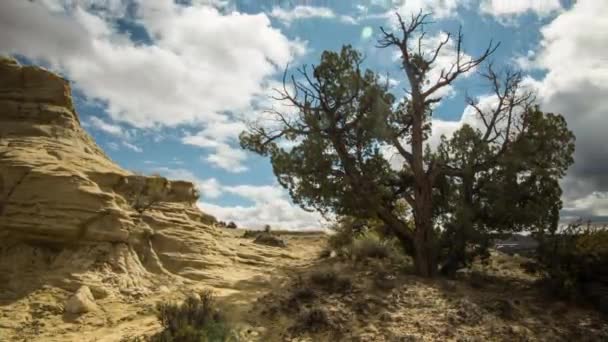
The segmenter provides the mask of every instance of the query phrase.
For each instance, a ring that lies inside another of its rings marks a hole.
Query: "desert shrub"
[[[286,243],[280,238],[269,233],[263,232],[265,233],[259,234],[258,234],[254,240],[255,243],[269,246],[278,247],[286,247]]]
[[[163,330],[151,338],[151,342],[212,342],[229,341],[231,334],[231,328],[228,320],[217,307],[215,300],[211,291],[205,291],[198,297],[190,296],[182,304],[172,303],[161,303],[157,304],[157,316],[163,326]]]
[[[394,238],[382,233],[383,232],[382,225],[375,221],[371,220],[359,220],[349,217],[344,217],[330,228],[335,232],[328,239],[329,250],[335,251],[339,256],[360,261],[370,258],[384,259],[389,258],[395,261],[404,262],[406,254],[404,253]]]
[[[593,303],[604,313],[608,313],[608,262],[608,229],[604,227],[595,227],[590,224],[584,225],[576,223],[568,226],[564,231],[546,236],[539,236],[538,260],[544,271],[545,277],[543,281],[544,285],[555,295],[562,298],[588,300]]]
[[[352,287],[352,282],[351,278],[345,275],[339,273],[336,269],[328,267],[322,267],[311,272],[309,276],[310,282],[315,285],[329,292],[338,293],[344,293],[349,291]]]
[[[356,238],[353,242],[351,256],[358,261],[373,258],[382,259],[389,258],[394,252],[394,246],[391,240],[381,238],[375,231],[367,231]]]
[[[227,225],[226,227],[232,229],[236,229],[237,227],[236,223],[232,221],[230,221]]]
[[[327,329],[331,327],[331,322],[329,316],[326,311],[321,308],[315,306],[313,308],[304,310],[297,316],[296,322],[292,329],[299,332],[307,331],[305,332],[319,332]]]

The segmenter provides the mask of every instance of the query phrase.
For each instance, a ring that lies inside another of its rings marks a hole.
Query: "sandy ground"
[[[43,287],[17,299],[0,299],[0,341],[124,341],[129,337],[154,334],[160,327],[154,315],[154,305],[160,301],[177,301],[194,292],[212,289],[237,326],[243,341],[453,341],[608,341],[608,321],[588,307],[552,300],[533,284],[537,278],[522,271],[519,265],[527,259],[494,252],[489,266],[476,265],[471,273],[461,274],[458,279],[423,279],[407,273],[403,266],[375,260],[359,263],[334,258],[319,259],[319,253],[324,248],[326,236],[320,235],[283,235],[287,248],[262,246],[242,237],[242,231],[225,229],[223,233],[223,243],[239,251],[241,261],[228,268],[218,267],[205,270],[208,279],[182,284],[162,283],[148,295],[112,296],[97,301],[100,310],[79,316],[64,315],[62,305],[71,293],[56,287]],[[307,280],[312,272],[329,268],[349,277],[353,285],[346,291],[331,292],[316,287]],[[306,319],[304,314],[314,309],[327,313],[327,322],[318,330],[297,329]],[[308,287],[314,295],[307,300],[293,300],[294,289]]]
[[[228,268],[216,267],[204,271],[210,280],[193,281],[178,285],[168,282],[160,284],[153,293],[143,296],[113,296],[95,301],[100,309],[80,316],[71,316],[63,313],[63,304],[72,293],[57,287],[46,286],[18,298],[10,298],[0,290],[0,341],[109,341],[120,341],[123,337],[154,333],[160,328],[154,314],[154,307],[157,302],[183,299],[186,295],[208,289],[213,290],[219,300],[226,300],[236,307],[246,308],[260,295],[266,292],[271,282],[279,282],[284,277],[285,269],[295,269],[309,265],[317,256],[323,245],[324,237],[320,235],[289,235],[283,237],[287,244],[287,248],[277,248],[254,244],[251,239],[241,238],[243,231],[223,229],[222,243],[238,250],[241,261]]]

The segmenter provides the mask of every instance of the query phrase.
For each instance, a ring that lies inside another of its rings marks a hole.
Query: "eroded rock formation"
[[[221,233],[211,225],[213,218],[201,212],[196,205],[198,194],[192,183],[181,181],[170,181],[164,178],[136,175],[121,168],[109,159],[82,127],[74,109],[69,82],[44,68],[21,65],[11,58],[0,58],[0,283],[5,282],[10,290],[17,292],[40,283],[58,282],[71,290],[87,284],[95,296],[106,296],[108,291],[145,288],[151,282],[149,274],[188,279],[205,278],[206,267],[232,263],[236,253],[218,243],[216,237]]]

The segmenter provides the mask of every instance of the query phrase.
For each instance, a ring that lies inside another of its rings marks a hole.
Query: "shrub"
[[[232,221],[230,221],[227,225],[226,227],[232,229],[236,229],[237,227],[236,223]]]
[[[338,293],[344,293],[349,291],[352,287],[352,281],[350,277],[343,275],[339,274],[337,270],[333,268],[325,267],[318,269],[314,270],[309,276],[311,283],[329,292]]]
[[[263,234],[258,234],[254,240],[255,243],[265,245],[276,247],[286,247],[286,243],[281,239],[269,233],[261,233]]]
[[[544,271],[545,276],[544,283],[552,293],[562,298],[573,299],[585,299],[591,301],[604,313],[608,313],[608,262],[608,229],[604,227],[595,227],[590,224],[584,225],[576,223],[568,226],[563,232],[553,233],[548,236],[539,236],[538,260]]]
[[[205,291],[199,297],[188,297],[182,304],[170,303],[161,303],[157,304],[158,317],[164,329],[150,339],[153,342],[202,342],[228,341],[231,334],[231,329],[227,319],[217,308],[215,300],[211,291]]]
[[[264,226],[264,232],[266,233],[270,233],[271,229],[271,226],[267,224]]]
[[[319,332],[327,329],[332,326],[328,315],[324,309],[318,307],[314,307],[307,310],[303,310],[297,318],[296,324],[291,328],[296,331]]]
[[[392,240],[384,239],[379,236],[380,235],[373,231],[367,231],[355,239],[353,243],[351,255],[357,261],[364,260],[370,258],[385,259],[393,256],[396,251],[396,247]]]

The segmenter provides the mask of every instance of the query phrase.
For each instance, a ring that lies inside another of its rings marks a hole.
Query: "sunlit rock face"
[[[0,57],[0,271],[13,288],[19,288],[27,277],[10,276],[19,273],[28,272],[27,262],[36,265],[36,281],[44,281],[44,269],[54,269],[52,278],[62,278],[56,273],[78,273],[80,278],[93,268],[106,267],[114,273],[129,275],[115,284],[125,287],[141,285],[147,274],[155,273],[169,276],[198,278],[208,265],[218,266],[232,263],[235,252],[222,246],[217,237],[222,234],[213,226],[213,217],[201,212],[195,204],[199,194],[191,182],[171,181],[161,177],[136,175],[119,167],[101,150],[83,128],[74,109],[69,82],[46,69],[34,66],[23,66],[13,59]],[[96,282],[82,280],[68,284],[70,289],[87,283],[95,293]]]

